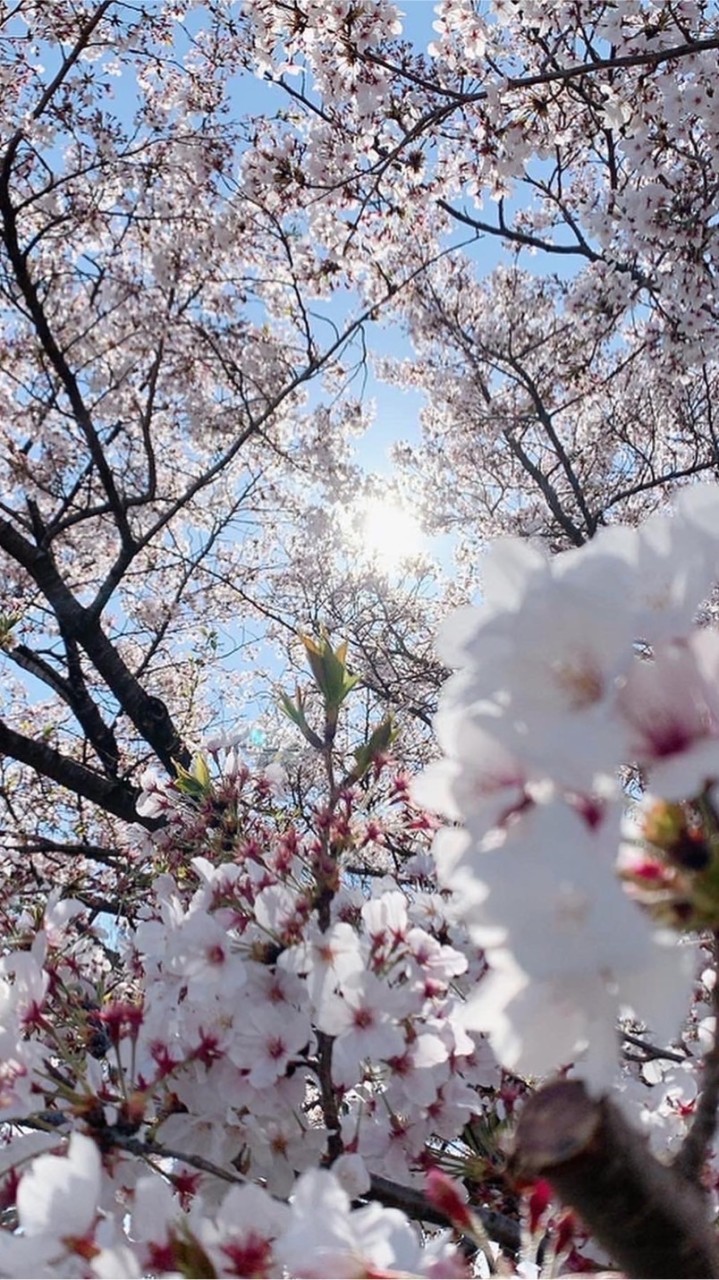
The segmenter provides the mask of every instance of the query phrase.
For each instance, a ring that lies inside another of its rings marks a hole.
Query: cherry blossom
[[[17,0],[0,33],[1,165],[0,842],[0,1271],[8,1275],[365,1275],[574,1274],[611,1257],[626,1274],[648,1274],[704,1250],[696,1274],[715,1274],[717,894],[716,487],[697,482],[716,473],[717,29],[711,4],[570,2],[439,0],[420,45],[410,15],[387,0],[162,2],[141,11],[114,3]],[[561,1168],[538,1169],[525,1134],[545,1105],[556,1136],[579,1110],[593,1133],[568,1192]],[[405,510],[428,537],[424,551],[389,572],[357,513],[387,516]],[[654,1223],[665,1255],[642,1271],[637,1223]],[[380,477],[364,465],[384,447],[388,423],[396,438]],[[577,1194],[587,1231],[559,1206]]]

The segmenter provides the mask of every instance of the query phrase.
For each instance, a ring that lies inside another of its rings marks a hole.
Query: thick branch
[[[562,443],[554,428],[552,414],[548,411],[535,381],[527,369],[509,353],[506,359],[529,394],[539,421],[543,427],[558,460],[564,471],[584,520],[588,535],[592,537],[596,530],[596,520],[591,514],[587,506],[583,490]]]
[[[31,114],[34,119],[39,119],[46,109],[56,92],[63,82],[86,48],[92,36],[105,14],[112,5],[115,0],[102,0],[81,30],[73,47],[54,78],[45,90]]]
[[[552,513],[563,530],[575,546],[582,546],[586,540],[581,532],[564,510],[555,489],[547,477],[531,459],[509,428],[502,432],[510,450],[518,460],[537,485]]]
[[[64,756],[44,742],[24,736],[0,721],[0,753],[12,758],[128,823],[138,822],[152,830],[157,824],[153,821],[137,815],[136,804],[139,792],[128,783],[99,774],[85,766]]]
[[[621,68],[627,68],[645,65],[653,69],[666,62],[695,55],[701,52],[719,48],[719,36],[713,36],[670,47],[656,50],[647,50],[633,54],[618,55],[549,71],[545,71],[521,77],[507,77],[506,86],[512,89],[520,89],[558,82],[565,82],[606,70],[612,71]],[[467,95],[467,100],[482,100],[487,96],[486,91],[481,91]]]
[[[689,40],[682,44],[655,50],[648,49],[632,54],[616,55],[543,71],[522,76],[507,76],[504,82],[506,89],[519,90],[558,82],[564,82],[592,75],[605,70],[612,71],[645,65],[652,69],[666,62],[692,56],[705,51],[719,48],[719,35],[701,39]],[[457,91],[415,74],[411,69],[388,59],[374,51],[362,54],[365,61],[379,65],[390,71],[400,78],[418,84],[432,93],[449,99],[448,111],[475,102],[486,100],[489,95],[487,89],[480,89],[474,92]],[[287,88],[282,80],[278,80],[282,87]]]
[[[445,200],[440,198],[436,205],[455,220],[471,227],[482,234],[488,234],[505,241],[535,248],[557,255],[581,256],[593,262],[601,260],[601,255],[595,251],[583,240],[571,245],[558,244],[529,233],[520,231],[505,224],[497,225],[486,221],[457,208]]]
[[[719,1245],[708,1215],[708,1205],[700,1190],[675,1170],[659,1163],[651,1154],[646,1139],[630,1126],[622,1113],[605,1097],[595,1100],[589,1096],[582,1082],[562,1080],[546,1086],[527,1101],[516,1132],[514,1163],[520,1175],[547,1178],[562,1201],[577,1210],[591,1233],[628,1277],[656,1277],[709,1278],[719,1276]]]
[[[414,1219],[445,1227],[451,1224],[443,1213],[429,1204],[421,1190],[400,1185],[384,1177],[372,1175],[369,1197],[388,1207],[397,1208]],[[520,1227],[513,1219],[495,1211],[471,1204],[472,1211],[481,1221],[490,1240],[515,1253],[520,1249]]]
[[[55,854],[73,858],[79,857],[100,863],[109,867],[114,867],[126,856],[123,850],[79,841],[61,842],[48,837],[35,836],[31,837],[18,837],[10,831],[0,828],[0,836],[6,843],[6,847],[15,851],[28,854]]]
[[[122,709],[171,775],[175,776],[177,763],[189,766],[190,754],[185,746],[165,704],[161,699],[148,694],[127,666],[98,622],[94,622],[79,631],[76,638],[118,701]]]
[[[36,547],[8,521],[0,518],[0,547],[28,572],[52,608],[63,638],[77,642],[87,655],[129,719],[169,772],[174,774],[176,761],[188,766],[190,757],[164,703],[146,691],[127,666],[92,612],[82,607],[72,593],[60,573],[49,549]]]
[[[134,545],[127,517],[127,510],[118,493],[114,477],[77,380],[50,326],[37,288],[30,272],[27,253],[20,245],[15,207],[12,200],[10,185],[12,169],[24,132],[19,128],[9,141],[0,171],[0,214],[3,226],[3,237],[16,282],[33,322],[38,339],[67,396],[76,420],[86,439],[91,456],[100,476],[114,515],[123,545],[129,547]],[[94,31],[111,5],[113,0],[103,0],[81,31],[75,45],[55,77],[45,91],[32,114],[36,120],[40,117],[88,44]]]
[[[55,670],[47,661],[24,644],[18,644],[6,649],[7,655],[10,659],[54,690],[70,708],[84,731],[88,741],[95,751],[107,773],[116,774],[119,757],[118,748],[112,729],[105,723],[84,682],[76,653],[73,659],[74,672],[67,678]]]

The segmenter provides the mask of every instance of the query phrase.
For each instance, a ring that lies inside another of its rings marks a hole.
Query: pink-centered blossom
[[[335,1037],[333,1056],[333,1077],[338,1084],[353,1085],[361,1078],[363,1062],[368,1061],[374,1062],[401,1056],[407,1039],[398,1021],[414,1008],[414,1004],[402,991],[394,989],[370,972],[353,973],[343,982],[339,991],[326,994],[320,1003],[317,1012],[317,1026],[324,1032]]]
[[[350,976],[361,972],[365,963],[365,954],[358,933],[346,922],[338,921],[325,932],[320,931],[316,924],[309,923],[302,942],[283,951],[278,962],[282,969],[303,975],[311,999],[317,1004],[340,983],[346,981]]]
[[[276,1255],[296,1277],[362,1277],[368,1274],[395,1272],[423,1275],[429,1258],[422,1252],[417,1235],[399,1212],[374,1203],[351,1211],[348,1195],[331,1173],[321,1170],[306,1172],[299,1180],[291,1204],[292,1218],[276,1248]]]
[[[691,797],[719,779],[719,633],[712,630],[695,631],[685,639],[667,642],[657,648],[650,659],[635,661],[617,698],[617,712],[626,731],[626,758],[635,761],[648,773],[652,790],[669,800]]]

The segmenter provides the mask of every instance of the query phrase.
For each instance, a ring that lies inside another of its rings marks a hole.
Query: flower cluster
[[[40,931],[30,918],[17,922],[15,947],[2,960],[3,1060],[0,1117],[7,1127],[1,1195],[19,1235],[0,1234],[0,1268],[7,1274],[110,1274],[268,1275],[285,1266],[295,1275],[361,1275],[397,1269],[423,1275],[465,1273],[443,1236],[426,1250],[401,1211],[372,1202],[353,1210],[350,1201],[367,1195],[376,1176],[421,1190],[425,1173],[490,1104],[501,1073],[485,1039],[462,1026],[463,995],[484,969],[482,956],[447,917],[447,895],[430,888],[424,852],[433,825],[409,802],[406,777],[395,773],[382,749],[391,735],[382,725],[355,754],[355,763],[323,804],[294,815],[281,769],[253,775],[232,744],[216,742],[172,783],[147,770],[138,812],[164,822],[156,836],[137,838],[137,867],[152,868],[152,882],[102,948],[88,943],[84,907],[72,899],[48,906]],[[330,724],[351,683],[344,672],[344,651],[306,642]],[[397,876],[341,871],[389,834],[405,843],[406,874]],[[385,799],[368,817],[355,779],[369,772]],[[300,698],[293,710],[307,735],[313,735]]]
[[[497,541],[486,559],[484,604],[451,617],[441,641],[444,660],[459,669],[445,687],[436,727],[446,760],[428,769],[415,794],[425,803],[464,824],[438,833],[436,851],[440,881],[454,890],[457,914],[487,954],[492,971],[469,1002],[468,1024],[484,1028],[504,1065],[537,1076],[571,1063],[596,1086],[604,1086],[616,1076],[616,1018],[629,1010],[664,1038],[676,1035],[690,1001],[693,948],[681,948],[625,895],[615,871],[624,808],[639,787],[669,801],[694,801],[717,830],[713,788],[719,779],[719,633],[691,624],[715,582],[719,490],[701,485],[679,495],[673,518],[654,516],[638,529],[606,528],[588,546],[551,558],[519,539]],[[699,923],[717,926],[719,901],[706,869],[715,857],[704,836],[703,880]],[[684,825],[675,832],[674,866],[683,861],[677,844],[701,843]],[[634,866],[634,883],[651,880],[645,863]]]
[[[261,1187],[239,1181],[216,1204],[197,1194],[188,1208],[166,1178],[133,1170],[129,1160],[119,1160],[110,1169],[91,1138],[75,1132],[65,1144],[53,1138],[19,1181],[15,1200],[20,1234],[0,1233],[0,1264],[4,1275],[113,1276],[140,1277],[148,1273],[195,1276],[261,1277],[286,1272],[298,1277],[366,1276],[405,1273],[428,1277],[463,1276],[466,1272],[445,1239],[437,1238],[425,1249],[402,1213],[374,1205],[352,1210],[350,1196],[336,1175],[315,1169],[299,1177],[290,1206],[278,1201]],[[36,1143],[23,1149],[25,1159],[43,1148]],[[66,1146],[60,1155],[49,1149]]]

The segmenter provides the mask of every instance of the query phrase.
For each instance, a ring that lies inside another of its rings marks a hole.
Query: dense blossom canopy
[[[546,1276],[609,1267],[626,1274],[716,1275],[719,890],[719,638],[715,627],[719,515],[716,421],[719,122],[717,13],[710,0],[439,0],[429,44],[390,0],[14,1],[0,18],[0,664],[0,1274],[10,1276]],[[391,477],[365,472],[383,386],[421,406],[417,431],[393,444]]]

